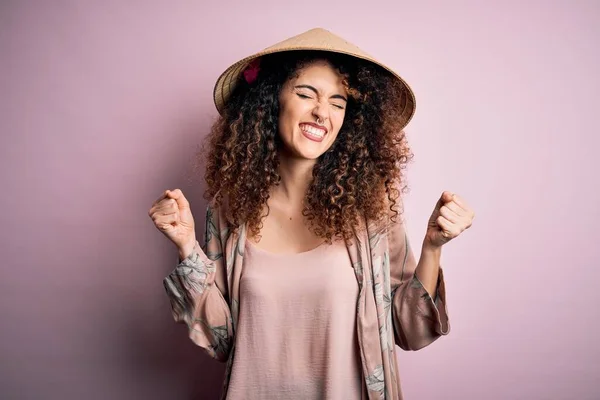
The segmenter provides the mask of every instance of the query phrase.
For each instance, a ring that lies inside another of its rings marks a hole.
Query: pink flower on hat
[[[260,59],[256,58],[249,64],[243,72],[244,77],[245,79],[248,84],[252,84],[256,79],[260,70]]]

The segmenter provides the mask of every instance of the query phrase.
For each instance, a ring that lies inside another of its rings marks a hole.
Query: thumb
[[[440,197],[438,201],[435,206],[434,211],[439,211],[440,208],[447,203],[453,200],[453,193],[449,191],[444,191]]]
[[[180,189],[176,189],[172,191],[168,190],[167,192],[167,196],[172,199],[176,200],[179,209],[181,210],[190,208],[190,205],[188,201],[185,197]]]
[[[452,201],[454,197],[454,195],[452,192],[448,191],[444,191],[441,196],[445,203]]]

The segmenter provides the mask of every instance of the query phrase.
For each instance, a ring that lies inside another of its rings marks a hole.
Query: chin
[[[301,159],[312,160],[316,160],[325,152],[320,152],[310,151],[303,149],[293,148],[295,149],[289,149],[289,150],[285,152],[292,157],[294,158]]]
[[[291,146],[286,146],[284,143],[284,154],[287,154],[293,158],[297,158],[309,160],[316,160],[320,157],[327,151],[330,146],[324,145],[320,142],[319,146],[315,146],[300,144],[295,144]]]
[[[296,147],[294,153],[298,156],[305,159],[316,160],[324,154],[330,147],[330,145],[325,145],[322,143],[318,146],[304,146],[300,148]]]
[[[301,157],[305,159],[310,160],[316,161],[324,153],[310,153],[308,154],[302,154]]]

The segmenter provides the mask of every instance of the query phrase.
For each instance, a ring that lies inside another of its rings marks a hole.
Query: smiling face
[[[279,98],[280,107],[278,128],[280,137],[283,143],[283,152],[293,157],[315,160],[328,150],[334,142],[343,123],[347,102],[348,95],[344,83],[343,77],[327,61],[317,60],[303,67],[283,85]]]

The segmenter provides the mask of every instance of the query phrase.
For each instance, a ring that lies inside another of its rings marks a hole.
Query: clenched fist
[[[157,228],[178,247],[180,257],[184,258],[191,253],[196,242],[195,230],[195,226],[189,203],[179,188],[172,191],[166,190],[161,197],[154,202],[148,213]]]
[[[444,191],[439,199],[429,220],[424,245],[432,247],[440,247],[449,241],[458,236],[464,231],[471,227],[475,214],[473,210],[467,204],[465,200],[449,191]]]

